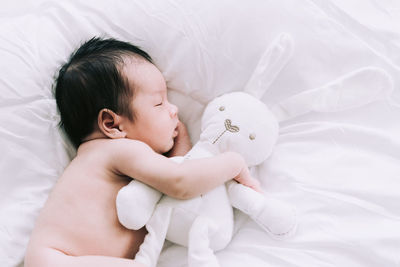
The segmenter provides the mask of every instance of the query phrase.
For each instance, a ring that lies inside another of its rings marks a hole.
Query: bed
[[[265,47],[281,33],[287,33],[294,39],[295,47],[292,57],[271,83],[262,101],[270,106],[287,101],[293,96],[311,89],[333,84],[342,90],[335,102],[341,104],[354,89],[341,81],[361,70],[375,70],[385,75],[387,81],[378,85],[367,101],[348,109],[326,110],[313,110],[282,122],[278,142],[271,157],[256,170],[265,192],[294,205],[298,215],[298,228],[295,236],[283,241],[273,240],[242,213],[235,211],[235,234],[229,246],[216,254],[222,266],[283,266],[349,266],[378,267],[400,266],[400,119],[400,3],[395,0],[285,0],[277,1],[257,0],[245,1],[180,0],[122,1],[72,1],[27,0],[0,3],[0,139],[2,151],[0,155],[0,266],[22,266],[26,246],[36,218],[56,180],[76,152],[57,126],[59,118],[52,92],[52,84],[58,68],[79,44],[95,35],[122,39],[140,46],[149,53],[166,78],[171,100],[180,108],[181,118],[188,126],[192,141],[196,142],[200,133],[200,118],[206,104],[215,97],[223,93],[243,90]],[[186,251],[175,245],[162,250],[158,267],[186,266]],[[375,80],[373,75],[360,76],[352,100],[364,97]]]

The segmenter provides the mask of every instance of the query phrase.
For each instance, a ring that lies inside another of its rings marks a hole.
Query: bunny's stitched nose
[[[225,129],[230,132],[235,133],[235,132],[239,132],[240,128],[238,126],[232,125],[232,124],[230,119],[226,119],[225,122]]]
[[[215,144],[222,136],[224,134],[228,131],[232,133],[236,133],[240,131],[240,128],[238,126],[234,125],[232,125],[232,123],[230,119],[225,119],[224,123],[225,129],[212,143],[213,144]]]

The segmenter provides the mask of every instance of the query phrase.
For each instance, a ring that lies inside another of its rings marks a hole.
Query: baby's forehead
[[[147,93],[153,93],[162,89],[166,86],[164,77],[155,65],[140,57],[131,56],[125,59],[124,60],[123,74],[133,88],[135,88],[135,91],[141,91]]]
[[[123,58],[122,72],[123,72],[125,76],[134,78],[135,73],[140,67],[145,66],[148,64],[152,64],[139,55],[138,55],[130,53],[128,54],[123,55],[122,60]]]

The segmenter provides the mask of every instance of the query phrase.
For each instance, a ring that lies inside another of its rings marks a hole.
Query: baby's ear
[[[120,130],[120,123],[121,119],[120,116],[115,113],[111,110],[107,109],[101,109],[98,115],[98,126],[101,132],[111,139],[124,138],[126,137],[126,133]]]

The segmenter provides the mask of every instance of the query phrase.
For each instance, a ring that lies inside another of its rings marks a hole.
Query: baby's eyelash
[[[155,106],[160,106],[164,103],[162,102],[158,104]]]

